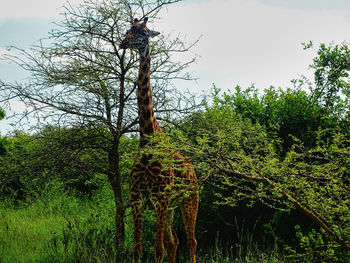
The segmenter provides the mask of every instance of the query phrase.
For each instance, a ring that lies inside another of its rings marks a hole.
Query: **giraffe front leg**
[[[143,218],[144,206],[142,200],[138,200],[136,201],[131,202],[133,216],[134,226],[134,234],[133,255],[133,263],[137,263],[141,261],[142,255],[142,242],[143,222]]]
[[[167,214],[168,202],[163,201],[159,201],[154,199],[153,201],[155,206],[156,217],[157,223],[156,238],[154,250],[155,256],[155,262],[160,263],[162,263],[164,256],[164,243],[163,243],[166,225],[167,219]]]

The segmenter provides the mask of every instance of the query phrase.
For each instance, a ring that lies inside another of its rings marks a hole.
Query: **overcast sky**
[[[197,83],[180,83],[181,88],[187,88],[199,92],[209,92],[214,82],[217,87],[224,89],[232,88],[236,85],[247,87],[254,83],[261,91],[271,85],[284,88],[290,86],[290,80],[297,77],[301,74],[311,74],[307,69],[315,53],[311,51],[306,51],[302,49],[301,43],[312,40],[315,44],[333,42],[338,43],[349,41],[350,25],[350,0],[186,0],[181,3],[169,6],[167,11],[161,14],[165,18],[160,22],[152,25],[155,30],[167,33],[172,32],[185,34],[189,41],[202,36],[200,41],[194,50],[200,57],[196,65],[191,68],[195,77],[199,78]],[[45,37],[52,27],[52,21],[60,19],[61,6],[65,4],[67,0],[13,0],[9,1],[1,0],[0,17],[0,54],[6,52],[6,47],[10,45],[27,48],[40,38]],[[0,79],[14,80],[23,75],[15,67],[0,61]],[[5,130],[7,125],[5,121],[0,121],[0,132]],[[69,0],[74,5],[82,0]]]

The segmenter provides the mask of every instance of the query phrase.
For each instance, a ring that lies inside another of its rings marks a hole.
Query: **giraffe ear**
[[[151,37],[151,38],[156,36],[160,34],[160,32],[154,31],[152,30],[148,30],[148,36]]]
[[[141,25],[142,28],[146,28],[147,20],[148,22],[148,17],[145,17],[143,23]]]

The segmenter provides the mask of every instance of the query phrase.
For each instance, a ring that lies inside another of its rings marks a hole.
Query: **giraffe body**
[[[175,164],[170,167],[162,166],[162,160],[153,160],[151,155],[138,155],[135,160],[131,171],[130,190],[130,200],[132,208],[134,223],[134,263],[138,263],[142,257],[142,241],[143,213],[147,205],[155,211],[157,222],[156,240],[154,248],[156,263],[162,263],[164,256],[164,244],[166,249],[169,263],[175,263],[176,252],[179,242],[173,227],[174,207],[180,206],[185,227],[191,263],[195,263],[197,242],[195,236],[195,227],[199,200],[197,179],[191,163],[188,158],[177,152],[170,156],[173,160]],[[162,131],[154,115],[151,86],[150,88],[150,61],[149,38],[160,33],[148,29],[146,26],[147,18],[141,24],[136,18],[125,38],[120,44],[120,48],[126,49],[127,48],[139,50],[140,59],[137,94],[140,136],[140,148],[145,147],[149,141],[149,137]]]

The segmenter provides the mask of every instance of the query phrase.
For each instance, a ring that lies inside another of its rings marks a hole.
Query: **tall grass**
[[[38,199],[26,207],[24,203],[14,206],[8,201],[0,207],[0,254],[1,262],[98,262],[98,258],[104,262],[114,251],[113,240],[114,226],[113,224],[114,212],[113,200],[110,196],[110,191],[106,187],[96,198],[96,200],[83,199],[70,195],[63,191],[63,187],[59,184],[55,184],[50,190],[50,192],[43,193]]]
[[[126,236],[125,249],[122,254],[115,251],[114,240],[115,227],[114,222],[114,209],[113,194],[109,187],[104,188],[91,198],[82,198],[67,194],[58,182],[45,191],[36,200],[28,205],[25,203],[13,205],[10,200],[0,205],[0,262],[8,263],[13,262],[108,262],[131,263],[132,233],[132,222],[130,212],[127,210],[126,225]],[[198,262],[209,263],[252,262],[286,262],[277,252],[261,252],[252,244],[248,247],[238,247],[222,250],[219,239],[216,246],[209,250],[201,250],[199,245]],[[153,229],[146,229],[144,237],[145,257],[143,262],[153,262]],[[185,256],[180,255],[179,262],[187,262]],[[146,216],[146,220],[154,220],[151,213]]]

